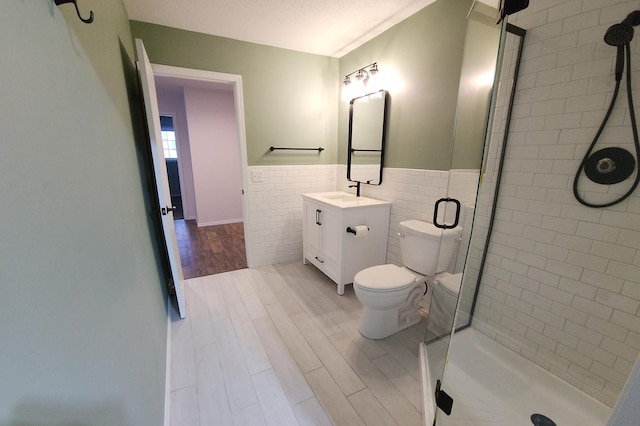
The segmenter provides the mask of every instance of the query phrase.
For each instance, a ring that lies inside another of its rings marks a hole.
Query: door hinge
[[[448,417],[452,411],[453,402],[453,398],[446,393],[446,392],[441,389],[441,381],[437,380],[435,392],[435,398],[437,407],[440,408]]]

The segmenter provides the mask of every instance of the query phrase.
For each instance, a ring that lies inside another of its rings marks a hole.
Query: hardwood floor
[[[421,425],[418,348],[426,327],[423,322],[386,339],[374,341],[361,336],[358,331],[361,306],[350,285],[343,296],[337,296],[335,284],[311,265],[303,265],[301,261],[252,269],[244,269],[187,280],[185,287],[187,318],[182,320],[173,317],[171,327],[171,425],[404,425]]]
[[[195,220],[174,220],[179,250],[185,279],[193,278],[247,268],[244,234],[242,222],[221,225],[198,227]]]

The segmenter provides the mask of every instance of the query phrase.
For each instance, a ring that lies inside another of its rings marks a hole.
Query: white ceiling
[[[122,0],[130,19],[272,46],[333,57],[340,57],[430,4],[436,0],[222,0]],[[480,0],[497,8],[499,0]]]

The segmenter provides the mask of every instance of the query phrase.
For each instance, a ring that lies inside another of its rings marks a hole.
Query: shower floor
[[[532,426],[531,415],[535,413],[543,414],[552,420],[559,426],[604,426],[611,412],[610,408],[570,385],[502,345],[470,328],[458,333],[452,338],[448,364],[443,381],[443,389],[454,398],[453,413],[448,417],[439,411],[437,422],[438,426]]]

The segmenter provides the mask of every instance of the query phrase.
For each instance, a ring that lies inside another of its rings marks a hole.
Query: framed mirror
[[[349,127],[347,169],[347,180],[354,182],[358,182],[373,185],[380,185],[382,181],[382,172],[384,160],[384,152],[386,129],[387,105],[388,92],[383,89],[351,100],[349,111]]]

